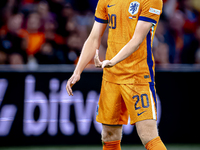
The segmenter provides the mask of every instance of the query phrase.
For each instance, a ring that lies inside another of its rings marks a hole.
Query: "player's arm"
[[[138,49],[140,45],[143,41],[147,35],[150,30],[151,26],[152,28],[152,23],[144,21],[138,21],[134,34],[131,40],[119,51],[117,55],[110,60],[104,60],[102,63],[102,68],[107,68],[111,67],[120,62],[128,57]],[[97,52],[95,58],[99,57],[98,56],[98,53]]]
[[[92,30],[89,36],[85,42],[77,65],[72,76],[71,77],[68,81],[66,87],[66,89],[69,95],[73,95],[71,87],[78,81],[80,80],[80,76],[82,72],[86,66],[94,56],[95,54],[95,50],[99,48],[101,42],[101,38],[106,28],[107,24],[103,23],[99,23],[95,21],[94,25],[93,26]]]

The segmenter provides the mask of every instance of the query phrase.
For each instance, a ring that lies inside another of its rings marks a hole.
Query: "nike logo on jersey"
[[[108,4],[107,7],[109,8],[116,5],[117,4],[111,5]]]
[[[139,116],[141,115],[145,112],[147,111],[144,111],[140,113],[137,113],[138,117]]]

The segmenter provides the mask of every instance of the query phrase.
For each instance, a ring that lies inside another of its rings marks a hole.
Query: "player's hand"
[[[96,53],[94,59],[96,69],[97,68],[109,68],[113,66],[115,65],[109,60],[105,60],[102,62],[100,61],[99,56],[99,50],[96,50]]]
[[[101,68],[102,67],[102,63],[99,58],[99,50],[97,48],[96,53],[94,59],[96,69],[97,68]]]
[[[102,63],[102,68],[110,68],[114,66],[114,64],[109,60],[104,60]]]
[[[69,96],[72,95],[73,97],[72,87],[74,84],[80,80],[80,74],[76,74],[74,73],[70,78],[67,83],[66,88],[67,92]]]

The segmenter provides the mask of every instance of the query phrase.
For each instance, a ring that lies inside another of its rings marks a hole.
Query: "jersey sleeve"
[[[100,23],[108,23],[108,15],[107,11],[106,0],[99,0],[97,6],[95,14],[95,21],[99,22]]]
[[[159,20],[160,16],[162,12],[163,3],[162,0],[142,0],[142,5],[140,6],[142,6],[140,15],[138,19],[138,20],[150,22],[154,25],[156,25]]]

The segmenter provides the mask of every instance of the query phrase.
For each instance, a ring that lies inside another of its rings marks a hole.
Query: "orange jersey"
[[[152,45],[155,32],[162,10],[163,4],[162,0],[99,0],[96,11],[95,16],[95,21],[102,23],[108,23],[109,25],[108,46],[106,55],[106,59],[111,60],[131,39],[134,33],[138,20],[150,22],[152,23],[152,27],[148,34],[140,46],[137,51],[136,51],[127,58],[114,66],[115,67],[109,68],[105,68],[103,72],[103,79],[110,82],[121,84],[146,83],[150,82],[154,83],[154,77],[155,65],[153,56],[152,51]]]
[[[29,32],[23,29],[22,29],[20,30],[18,35],[23,38],[25,38],[27,42],[27,49],[26,51],[28,55],[35,55],[40,49],[42,45],[42,43],[43,45],[45,41],[45,37],[44,33],[39,32],[35,33],[27,33]]]

